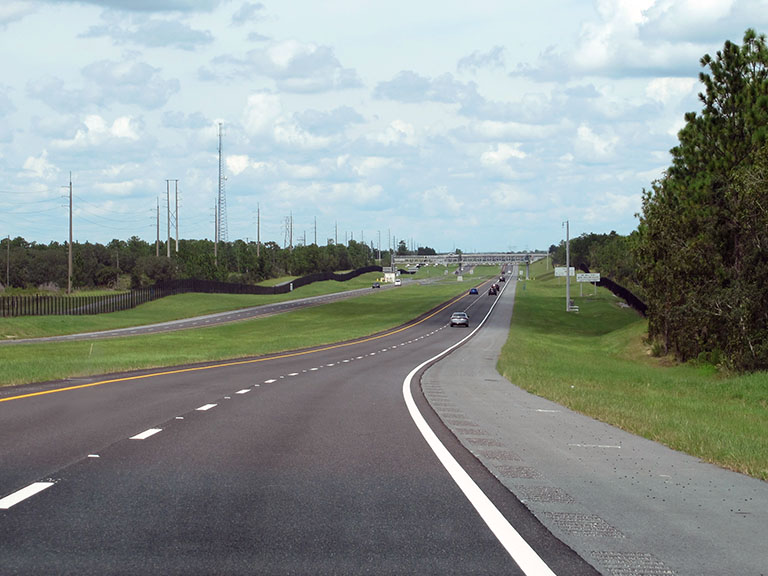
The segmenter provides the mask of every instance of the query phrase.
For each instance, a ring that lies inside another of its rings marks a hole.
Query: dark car
[[[489,290],[488,293],[488,295],[497,295],[498,293],[498,292],[495,286],[492,285]]]
[[[505,278],[503,275],[499,277],[499,281],[501,282],[505,282]]]
[[[469,319],[467,314],[463,312],[454,312],[451,317],[450,322],[450,327],[457,326],[462,326],[469,327]]]
[[[475,288],[471,288],[469,292],[469,294],[473,294],[476,295],[478,294],[478,290]]]
[[[379,282],[375,282],[372,284],[372,288],[380,288],[380,284]]]

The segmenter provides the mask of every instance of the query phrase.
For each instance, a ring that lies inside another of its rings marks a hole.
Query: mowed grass
[[[271,295],[251,295],[190,293],[166,297],[130,310],[115,313],[79,316],[37,316],[9,318],[0,318],[0,340],[11,340],[99,331],[151,324],[245,308],[296,299],[372,287],[372,283],[382,277],[383,273],[376,272],[363,275],[345,282],[329,281],[312,283],[285,294]],[[457,285],[453,271],[455,267],[448,268],[441,266],[421,269],[417,274],[404,276],[405,286],[415,281],[437,278]],[[486,266],[477,268],[475,275],[464,276],[464,285],[469,286],[476,279],[491,277],[498,273],[498,267]],[[290,280],[294,277],[275,279],[275,284]]]
[[[509,338],[503,349],[498,370],[516,385],[587,415],[726,468],[768,480],[768,372],[745,375],[723,374],[713,367],[704,365],[678,365],[666,359],[651,358],[643,341],[648,323],[631,310],[619,307],[619,300],[601,288],[595,296],[576,298],[580,313],[565,313],[565,283],[538,269],[537,280],[528,282],[524,291],[519,284]],[[574,284],[570,293],[578,295],[578,286]],[[585,292],[593,293],[591,285]]]
[[[366,336],[401,325],[458,296],[466,294],[468,287],[482,281],[483,277],[476,275],[471,282],[443,282],[424,285],[415,282],[387,290],[372,290],[369,294],[343,301],[262,318],[200,329],[179,331],[165,334],[75,342],[37,343],[20,343],[0,346],[0,386],[4,386],[134,370],[249,357],[333,343]],[[161,306],[167,298],[152,304]]]
[[[134,309],[114,313],[78,316],[49,316],[6,318],[0,318],[0,337],[5,340],[90,332],[144,325],[190,317],[217,313],[289,300],[351,290],[368,287],[379,277],[379,273],[365,274],[346,282],[331,281],[314,283],[285,294],[271,295],[227,294],[212,294],[190,293],[166,297],[140,306]]]

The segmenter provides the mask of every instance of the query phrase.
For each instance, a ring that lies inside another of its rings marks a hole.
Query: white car
[[[401,285],[401,281],[399,278],[395,280],[394,283],[395,286],[399,286]]]
[[[467,314],[463,312],[454,312],[450,319],[450,327],[456,326],[460,326],[469,327],[469,319]]]

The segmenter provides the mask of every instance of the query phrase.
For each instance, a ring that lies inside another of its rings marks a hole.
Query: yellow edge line
[[[418,325],[436,315],[467,295],[463,294],[428,316],[414,323],[386,333],[360,340],[327,346],[322,348],[253,359],[230,362],[212,365],[188,368],[170,371],[152,373],[100,381],[91,383],[43,391],[22,395],[4,398],[0,398],[0,403],[27,398],[81,389],[111,383],[143,379],[152,377],[213,369],[268,361],[311,354],[350,346],[368,342],[398,333]]]

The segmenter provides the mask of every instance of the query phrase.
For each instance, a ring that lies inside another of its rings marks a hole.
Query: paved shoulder
[[[768,549],[765,545],[765,528],[768,524],[768,484],[711,465],[594,420],[526,392],[499,375],[496,368],[499,352],[507,336],[514,303],[515,283],[509,283],[487,327],[463,347],[428,370],[422,379],[426,396],[448,426],[471,452],[548,527],[551,531],[604,574],[681,575],[768,574]]]

